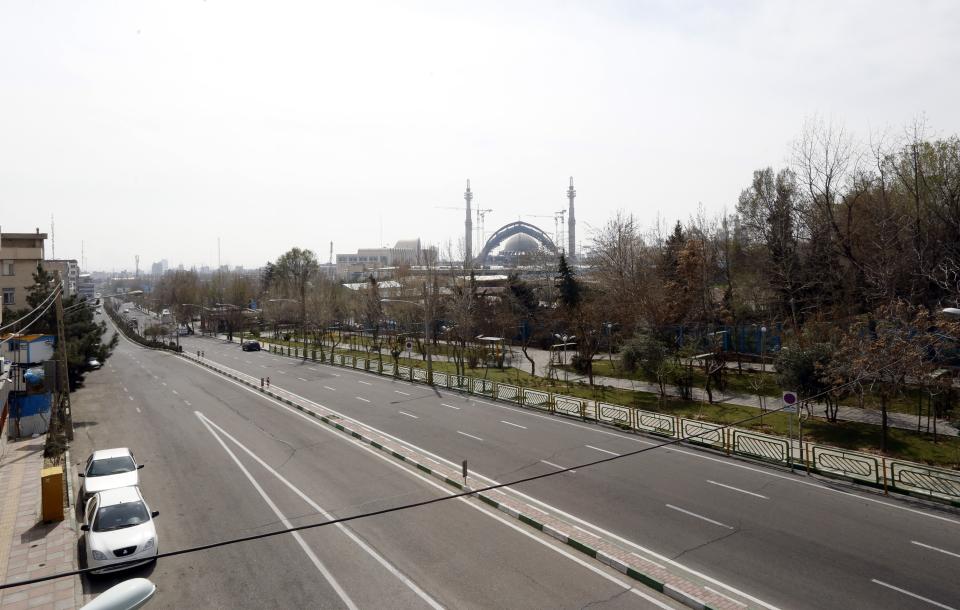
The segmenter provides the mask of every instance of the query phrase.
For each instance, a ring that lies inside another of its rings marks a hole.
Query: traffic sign
[[[796,412],[798,404],[798,397],[796,392],[790,391],[784,391],[782,394],[783,411],[788,412]]]
[[[413,342],[408,340],[405,345],[406,350],[408,351],[412,350],[413,346]]]

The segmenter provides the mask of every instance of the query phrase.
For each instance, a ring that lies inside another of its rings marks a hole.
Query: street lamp
[[[562,341],[563,353],[563,358],[562,365],[565,367],[566,365],[566,353],[567,343],[571,340],[577,338],[573,335],[561,334],[554,333],[554,337]],[[565,382],[569,383],[569,374],[568,369],[564,368],[565,378]]]
[[[427,361],[427,382],[432,385],[433,375],[432,358],[430,344],[430,328],[433,322],[429,319],[428,310],[426,303],[421,303],[413,301],[398,299],[381,298],[380,302],[392,302],[405,303],[421,307],[424,311],[424,336],[425,354]]]

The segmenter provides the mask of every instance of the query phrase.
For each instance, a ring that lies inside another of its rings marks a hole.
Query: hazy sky
[[[960,134],[960,2],[775,2],[599,2],[245,2],[219,0],[180,2],[38,2],[0,0],[0,225],[4,231],[49,231],[51,212],[56,218],[56,256],[80,258],[83,240],[89,269],[132,269],[138,253],[142,268],[161,258],[188,265],[216,264],[219,235],[224,263],[257,266],[295,245],[314,249],[325,262],[331,239],[338,253],[419,236],[436,245],[463,239],[463,213],[435,206],[461,206],[466,178],[472,179],[476,204],[489,209],[486,233],[525,214],[549,215],[564,207],[568,175],[576,180],[580,241],[620,208],[647,220],[686,218],[701,202],[709,214],[732,208],[755,168],[788,162],[791,142],[815,113],[863,137],[884,130],[897,134],[917,116],[925,115],[934,135]],[[551,218],[526,218],[553,233]]]

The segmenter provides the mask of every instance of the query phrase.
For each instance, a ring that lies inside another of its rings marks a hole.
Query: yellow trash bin
[[[41,470],[41,477],[42,520],[46,522],[55,521],[62,521],[64,518],[64,490],[63,469],[60,465]]]

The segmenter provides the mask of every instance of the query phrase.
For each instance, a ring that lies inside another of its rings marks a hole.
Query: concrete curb
[[[636,560],[629,564],[626,558],[627,553],[598,538],[590,540],[593,536],[569,526],[550,516],[528,506],[518,507],[519,502],[498,489],[474,494],[477,499],[507,515],[552,537],[566,545],[614,569],[630,578],[695,610],[719,610],[725,608],[743,608],[702,590],[699,585],[676,576],[668,577],[669,573],[665,569],[650,562],[649,566],[639,566]],[[460,491],[471,491],[470,487],[455,478],[456,474],[434,466],[424,465],[417,455],[408,455],[401,452],[405,447],[393,449],[382,440],[378,440],[370,433],[359,432],[327,415],[319,413],[277,393],[271,389],[267,389],[202,360],[183,354],[187,359],[228,378],[239,382],[324,423],[331,427],[373,447]],[[701,596],[711,598],[710,604],[686,589],[696,589]],[[577,531],[577,537],[562,530]]]

